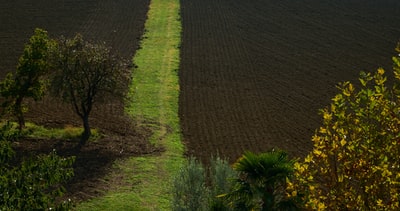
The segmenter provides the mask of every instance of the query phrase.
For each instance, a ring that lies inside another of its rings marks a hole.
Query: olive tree
[[[179,171],[175,177],[172,184],[172,194],[173,198],[172,203],[172,210],[176,211],[199,210],[209,210],[208,205],[209,191],[206,185],[206,179],[205,170],[202,164],[195,158],[191,157],[188,161]]]
[[[228,206],[228,202],[221,197],[216,197],[231,190],[231,185],[230,180],[237,177],[236,172],[232,169],[227,160],[222,159],[218,157],[212,157],[211,162],[211,166],[208,168],[204,167],[202,163],[197,160],[196,158],[190,157],[177,173],[173,179],[172,188],[172,210],[176,211],[191,210],[231,210]]]
[[[111,50],[103,43],[92,43],[84,40],[81,34],[77,34],[73,39],[67,39],[62,37],[58,40],[52,60],[55,68],[54,77],[52,77],[51,88],[53,95],[61,97],[66,102],[71,104],[76,114],[81,118],[84,130],[80,144],[84,145],[91,135],[89,121],[89,117],[95,103],[104,101],[107,96],[115,95],[123,96],[126,90],[126,85],[130,78],[129,72],[125,62],[121,59],[113,54]]]
[[[49,51],[52,41],[49,40],[47,32],[41,29],[35,29],[34,35],[30,38],[29,43],[25,45],[23,54],[19,59],[15,74],[9,73],[6,77],[0,84],[0,93],[3,99],[2,107],[4,112],[9,112],[17,117],[20,131],[25,125],[24,112],[27,110],[23,103],[25,98],[31,98],[36,101],[41,99],[44,95],[45,85],[45,81],[43,78],[48,72],[50,67],[48,61],[49,55]]]

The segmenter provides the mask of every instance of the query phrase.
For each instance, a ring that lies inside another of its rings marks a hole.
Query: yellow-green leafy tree
[[[393,57],[394,65],[394,79],[388,84],[384,69],[380,68],[374,73],[360,73],[360,84],[357,89],[351,82],[344,82],[339,87],[339,93],[333,98],[330,106],[322,110],[323,124],[316,132],[312,139],[314,145],[311,153],[305,158],[304,162],[295,164],[295,180],[290,183],[289,196],[300,197],[305,202],[304,209],[316,210],[399,210],[400,184],[400,60],[400,54]],[[400,42],[395,50],[400,53]]]
[[[31,98],[36,101],[41,100],[45,93],[46,80],[44,80],[44,76],[49,72],[50,68],[48,61],[49,55],[49,49],[53,45],[53,41],[48,38],[47,31],[38,28],[34,30],[34,35],[29,39],[29,43],[25,45],[24,51],[18,62],[17,68],[15,73],[8,73],[5,79],[0,82],[0,95],[2,103],[1,107],[4,109],[2,113],[10,112],[12,114],[17,118],[20,131],[25,125],[24,113],[28,109],[24,103],[24,99]]]

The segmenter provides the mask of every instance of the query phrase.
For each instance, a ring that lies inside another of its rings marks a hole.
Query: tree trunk
[[[91,132],[89,124],[89,116],[88,114],[84,114],[82,118],[83,122],[84,130],[82,134],[80,144],[81,146],[85,145],[87,141],[90,137],[91,136]]]
[[[23,115],[18,115],[18,121],[19,127],[19,131],[22,131],[23,128],[25,128],[25,120]]]
[[[19,130],[22,131],[22,130],[25,126],[25,121],[22,108],[22,103],[23,99],[22,97],[18,97],[15,102],[14,109],[14,113],[17,118],[18,123],[19,127]]]

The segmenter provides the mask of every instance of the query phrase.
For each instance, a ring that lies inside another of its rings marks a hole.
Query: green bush
[[[73,176],[73,172],[72,165],[75,158],[64,158],[57,156],[54,151],[48,155],[40,155],[35,158],[31,158],[25,159],[19,166],[13,166],[10,162],[15,154],[11,146],[11,141],[18,139],[18,134],[14,132],[10,132],[11,125],[6,123],[0,130],[0,156],[1,162],[0,169],[1,173],[0,178],[0,210],[43,210],[52,208],[58,210],[68,210],[71,204],[69,201],[60,203],[55,202],[57,197],[61,196],[64,191],[61,183],[69,179]]]
[[[187,164],[182,167],[174,179],[173,186],[173,199],[172,204],[173,210],[177,211],[208,210],[209,204],[208,206],[209,191],[205,184],[206,180],[205,171],[202,165],[199,161],[194,158],[190,158]]]
[[[228,201],[230,206],[235,210],[296,210],[297,208],[292,198],[287,198],[286,195],[287,180],[292,176],[293,170],[294,160],[290,160],[286,152],[278,150],[273,150],[269,152],[257,154],[251,152],[247,152],[234,163],[233,168],[239,175],[234,181],[232,190],[220,196]]]
[[[286,181],[292,174],[294,161],[289,159],[286,153],[282,151],[273,151],[265,153],[257,154],[247,152],[231,167],[227,161],[220,158],[212,158],[210,168],[206,171],[204,167],[195,158],[190,158],[187,163],[179,172],[174,181],[173,191],[173,210],[274,210],[296,210],[297,208],[291,198],[286,198]],[[210,177],[206,178],[207,172]]]
[[[174,180],[173,193],[173,210],[230,210],[226,201],[217,195],[231,191],[231,184],[230,179],[237,178],[237,175],[226,160],[217,157],[211,159],[211,165],[209,169],[205,169],[201,163],[193,157],[189,159],[186,165],[183,166],[177,175]],[[209,185],[207,185],[207,181],[209,181]],[[207,179],[207,174],[210,177]]]
[[[210,198],[210,210],[230,210],[229,206],[227,201],[220,197],[217,196],[231,191],[232,187],[232,182],[230,182],[239,176],[232,168],[228,161],[217,157],[211,159],[210,178],[211,182],[210,191],[211,191]]]

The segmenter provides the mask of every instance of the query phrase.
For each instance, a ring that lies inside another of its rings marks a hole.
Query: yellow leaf
[[[313,150],[315,151],[313,151],[316,156],[319,157],[320,156],[322,152],[320,150],[316,149]]]
[[[332,119],[332,115],[330,113],[326,112],[324,112],[323,117],[324,119],[329,121],[330,120]]]
[[[312,161],[312,157],[310,155],[305,158],[305,163],[310,163]]]
[[[327,207],[326,208],[325,204],[320,202],[319,204],[318,202],[318,210],[325,210]]]
[[[221,194],[219,195],[215,196],[218,198],[220,198],[225,197],[227,194]]]
[[[350,83],[349,82],[348,89],[351,93],[352,92],[354,91],[354,88],[352,84]]]
[[[341,143],[341,146],[343,146],[347,143],[345,139],[342,139],[340,143]]]
[[[381,75],[383,75],[385,71],[384,70],[383,68],[379,68],[378,70],[378,74]]]
[[[380,199],[377,200],[377,205],[381,207],[385,206],[383,205],[383,201]]]
[[[344,175],[339,174],[338,177],[338,182],[343,182],[344,177],[342,176]]]
[[[350,96],[350,92],[346,89],[344,89],[343,92],[344,95],[348,97]]]

